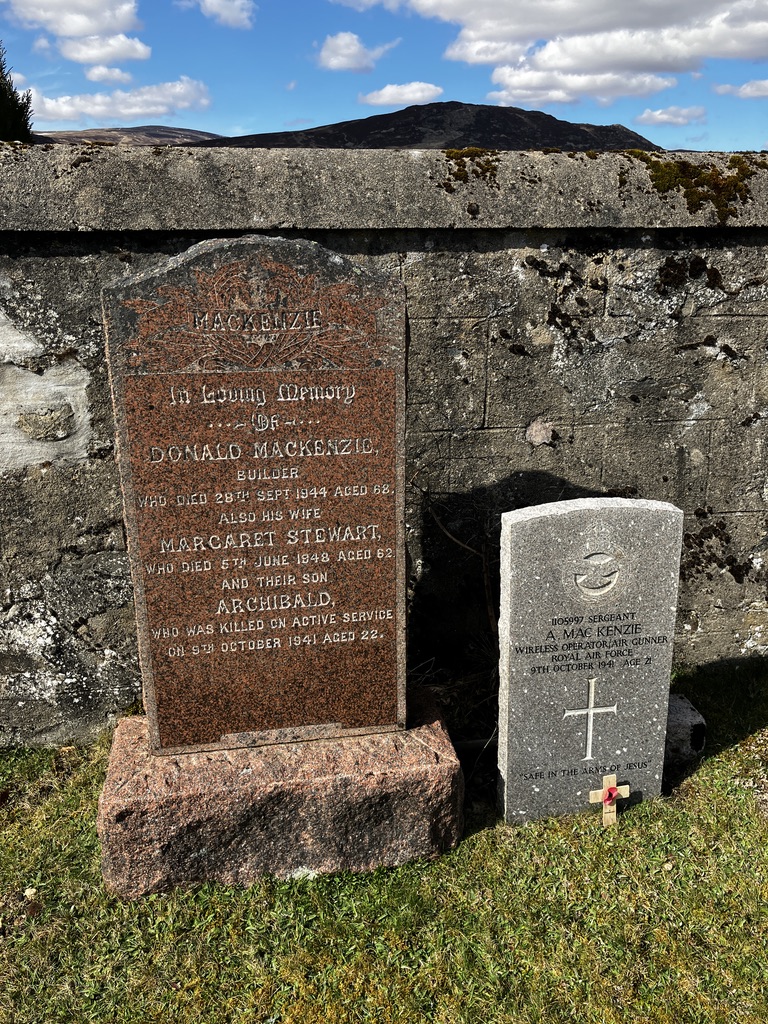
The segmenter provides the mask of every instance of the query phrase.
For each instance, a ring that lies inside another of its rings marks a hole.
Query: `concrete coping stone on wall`
[[[91,231],[208,231],[449,229],[757,227],[768,224],[768,160],[762,154],[601,152],[578,153],[471,150],[368,150],[141,147],[98,145],[26,145],[0,143],[0,230],[60,232]]]

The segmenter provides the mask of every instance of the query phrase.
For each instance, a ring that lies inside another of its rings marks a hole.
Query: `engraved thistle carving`
[[[122,303],[137,314],[137,332],[126,348],[127,369],[133,373],[241,369],[288,369],[367,368],[381,365],[387,358],[378,334],[375,314],[388,300],[378,295],[364,294],[359,282],[346,280],[322,285],[315,274],[301,274],[294,268],[259,255],[263,275],[250,273],[247,261],[231,262],[215,271],[193,270],[196,289],[167,285],[156,288],[157,299],[133,298]]]

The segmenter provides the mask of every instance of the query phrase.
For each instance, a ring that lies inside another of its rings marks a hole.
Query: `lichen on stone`
[[[66,399],[40,408],[20,411],[16,425],[23,433],[33,440],[40,441],[56,441],[65,439],[70,436],[76,428],[76,416],[71,404]]]
[[[450,194],[456,191],[455,183],[468,184],[473,177],[484,181],[492,187],[498,188],[497,173],[500,156],[499,151],[477,147],[468,147],[461,149],[449,149],[442,151],[449,164],[449,168],[446,179],[437,186]]]
[[[724,171],[714,163],[694,163],[685,159],[662,160],[651,154],[640,150],[628,150],[626,154],[645,164],[653,186],[659,194],[682,190],[689,213],[697,213],[708,201],[714,207],[719,224],[725,224],[729,218],[738,216],[737,203],[744,204],[752,199],[751,191],[747,183],[760,169],[768,169],[768,162],[748,157],[742,154],[734,154],[729,157],[727,164],[729,171]]]

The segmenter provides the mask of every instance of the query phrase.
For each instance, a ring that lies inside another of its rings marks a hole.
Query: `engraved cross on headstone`
[[[588,683],[588,707],[580,709],[564,710],[563,718],[581,715],[587,715],[587,724],[585,754],[582,760],[594,760],[592,752],[594,721],[594,715],[598,713],[617,713],[617,703],[609,707],[595,707],[595,700],[596,678],[589,678]]]

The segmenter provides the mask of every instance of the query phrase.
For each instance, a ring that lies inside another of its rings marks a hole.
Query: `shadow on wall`
[[[501,515],[505,512],[542,503],[592,497],[638,497],[631,495],[591,490],[545,472],[515,472],[490,486],[479,487],[465,494],[421,492],[418,498],[422,534],[421,571],[413,586],[409,609],[408,640],[410,680],[434,688],[443,706],[452,736],[462,739],[490,735],[496,727],[498,683],[498,626],[500,583],[499,576]]]
[[[413,585],[409,611],[409,681],[433,689],[444,709],[452,738],[473,748],[472,757],[480,756],[474,744],[483,744],[495,734],[498,715],[498,635],[501,513],[542,503],[590,497],[642,497],[636,494],[592,491],[546,472],[515,472],[491,486],[478,487],[464,494],[417,492],[422,533],[421,573]],[[673,690],[688,697],[707,722],[706,757],[755,735],[768,724],[768,662],[761,656],[720,659],[694,668],[673,671]],[[756,753],[764,765],[766,795],[768,791],[768,747],[763,746]],[[691,535],[686,535],[683,551],[683,572],[690,557]],[[667,779],[669,785],[679,784],[680,777]]]

